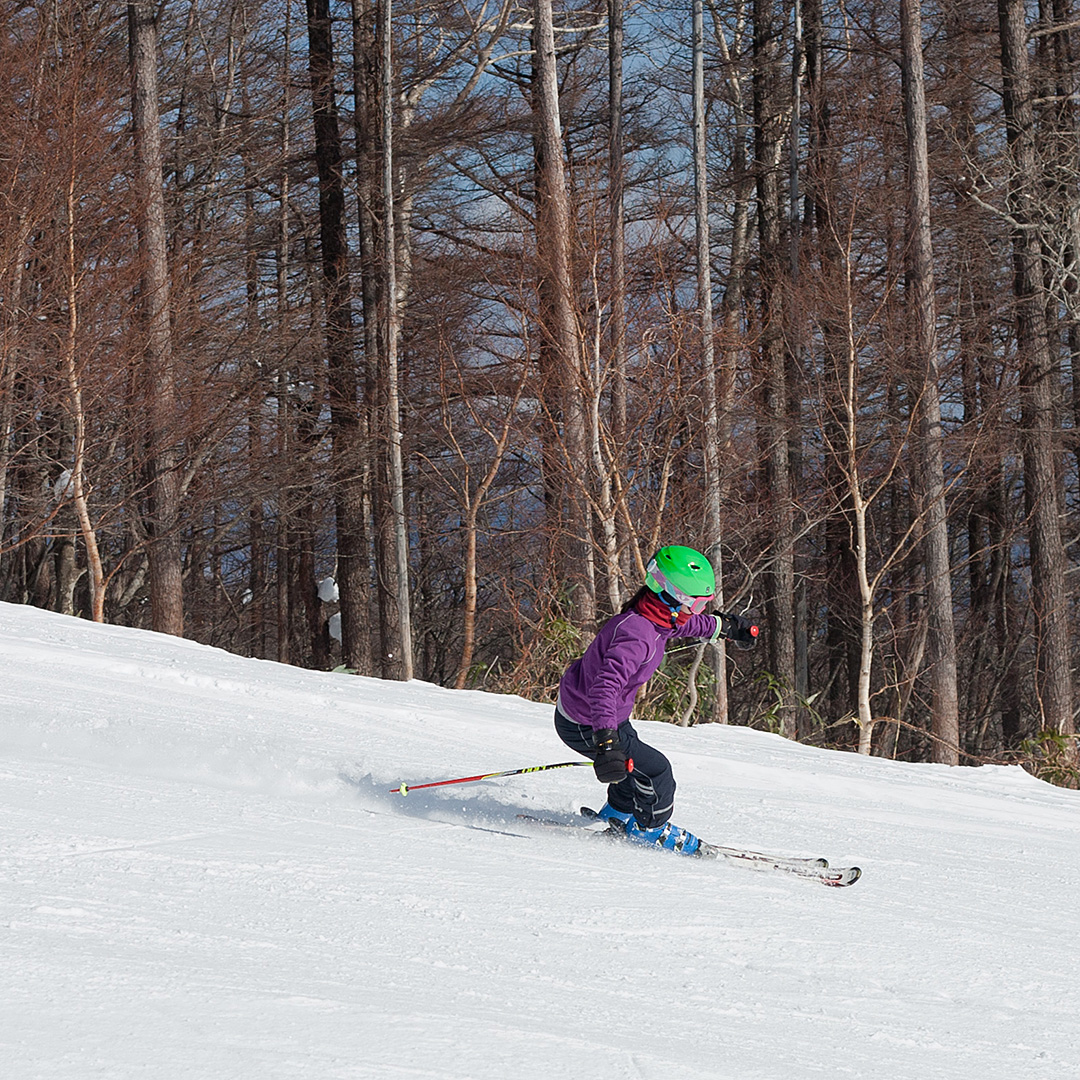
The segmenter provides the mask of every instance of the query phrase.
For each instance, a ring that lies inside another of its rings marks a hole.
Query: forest
[[[651,552],[669,542],[706,551],[721,583],[714,610],[753,614],[764,630],[753,652],[695,645],[671,650],[637,713],[677,723],[743,723],[819,746],[943,764],[1020,763],[1052,782],[1078,786],[1075,716],[1078,613],[1072,595],[1080,554],[1080,18],[1073,0],[250,0],[134,3],[0,0],[0,385],[0,600],[176,635],[287,664],[551,699],[563,667],[640,586]]]

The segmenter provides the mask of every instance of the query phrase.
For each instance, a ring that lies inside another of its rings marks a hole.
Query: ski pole
[[[408,785],[404,782],[398,787],[390,790],[391,794],[397,792],[404,796],[410,791],[421,789],[479,781],[489,779],[551,770],[569,767],[592,766],[592,762],[587,760],[575,761],[528,767],[512,770],[496,772],[415,785]],[[627,772],[633,772],[633,762],[631,758],[627,763]]]

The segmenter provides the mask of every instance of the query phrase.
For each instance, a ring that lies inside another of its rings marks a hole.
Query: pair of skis
[[[717,845],[702,841],[697,856],[710,859],[720,859],[758,870],[783,872],[794,876],[815,880],[832,887],[844,887],[855,883],[862,874],[859,867],[830,868],[826,859],[816,858],[794,858]],[[405,796],[411,791],[573,767],[592,767],[591,760],[566,762],[502,771],[412,785],[402,783],[390,792]],[[519,818],[546,825],[581,828],[580,824],[534,817],[522,813]],[[607,837],[618,837],[623,834],[618,828],[607,828],[594,833]],[[581,811],[583,818],[597,820],[598,815],[596,811],[583,807]]]
[[[832,868],[824,858],[792,858],[772,855],[702,842],[700,851],[701,857],[720,859],[741,864],[752,869],[777,871],[817,881],[827,886],[842,887],[854,884],[861,876],[861,869],[857,867]]]
[[[753,870],[778,872],[819,882],[830,887],[844,887],[854,884],[862,875],[859,867],[832,868],[824,858],[800,858],[774,855],[701,841],[698,857],[719,860],[740,865]],[[519,815],[524,820],[529,820],[543,824],[582,829],[582,824],[535,818],[528,815]],[[596,812],[583,806],[580,811],[587,827],[601,821]],[[602,830],[589,829],[595,835],[605,837],[619,837],[623,835],[621,829],[610,827]]]

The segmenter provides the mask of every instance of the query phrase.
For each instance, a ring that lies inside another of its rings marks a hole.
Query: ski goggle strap
[[[701,614],[713,599],[715,593],[704,596],[691,596],[680,589],[668,580],[659,567],[655,559],[652,559],[647,568],[647,575],[660,589],[664,594],[678,602],[678,605],[688,606],[692,614]]]

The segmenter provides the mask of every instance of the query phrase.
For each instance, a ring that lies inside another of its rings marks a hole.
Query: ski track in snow
[[[1080,799],[1010,768],[950,769],[819,751],[743,728],[640,726],[673,760],[680,786],[676,820],[712,841],[863,866],[864,879],[847,890],[624,846],[517,820],[522,811],[572,820],[576,807],[604,795],[587,770],[571,770],[395,795],[397,784],[566,759],[545,707],[516,698],[310,672],[237,657],[188,642],[0,603],[0,1075],[6,1080],[163,1078],[185,1080],[400,1077],[454,1080],[793,1080],[826,1076],[880,1080],[1062,1080],[1080,1075],[1080,1002],[1071,921],[1079,886]]]

